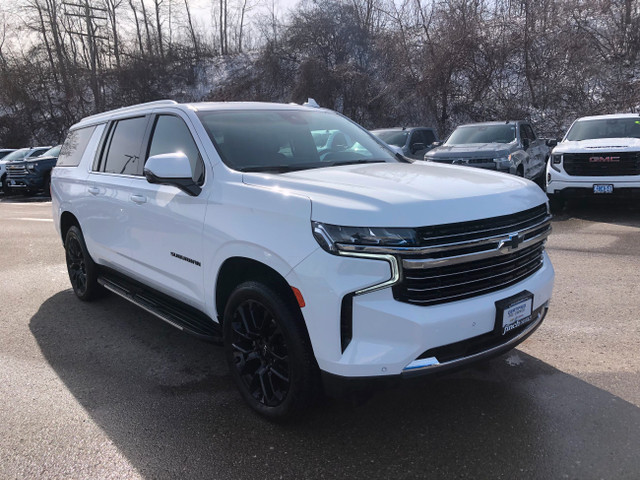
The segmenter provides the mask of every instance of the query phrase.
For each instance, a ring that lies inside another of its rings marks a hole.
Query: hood
[[[598,150],[631,151],[635,151],[640,150],[640,139],[631,137],[626,137],[622,138],[589,139],[580,141],[563,141],[554,148],[552,153],[556,154],[569,153],[591,153]]]
[[[497,143],[485,143],[481,144],[470,144],[445,146],[436,147],[426,154],[428,159],[434,160],[456,158],[469,158],[488,157],[495,158],[504,156],[508,156],[511,151],[511,144]]]
[[[252,173],[243,174],[243,183],[309,197],[312,203],[312,220],[338,225],[355,226],[412,227],[467,221],[503,215],[534,207],[546,202],[546,196],[534,183],[514,176],[478,169],[425,162],[417,162],[412,164],[388,163],[331,167],[282,174]]]
[[[58,157],[54,156],[41,156],[39,157],[29,158],[23,161],[26,163],[33,163],[41,161],[57,161]]]

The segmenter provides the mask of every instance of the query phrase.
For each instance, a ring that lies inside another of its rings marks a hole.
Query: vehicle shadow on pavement
[[[517,350],[470,370],[429,380],[423,379],[397,389],[380,392],[361,407],[349,407],[346,402],[328,400],[296,422],[283,425],[269,423],[251,412],[241,399],[227,373],[221,348],[185,335],[117,297],[109,296],[95,303],[80,303],[69,289],[47,299],[30,321],[30,329],[46,359],[72,394],[144,478],[563,478],[635,478],[640,470],[640,458],[629,454],[640,441],[640,408]]]
[[[562,222],[575,218],[589,221],[621,225],[626,226],[640,227],[640,203],[636,200],[616,198],[585,198],[583,199],[570,199],[563,210],[555,213],[553,218],[554,222]]]

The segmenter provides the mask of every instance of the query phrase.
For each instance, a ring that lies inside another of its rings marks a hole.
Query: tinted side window
[[[109,140],[107,140],[106,153],[103,160],[104,166],[103,171],[109,173],[132,175],[136,175],[141,174],[140,168],[140,154],[141,144],[144,136],[147,123],[147,117],[137,117],[118,121],[112,128]]]
[[[436,139],[434,133],[432,130],[423,130],[423,133],[426,141],[425,143],[427,147],[437,140]]]
[[[59,156],[55,167],[73,167],[78,166],[88,143],[95,129],[95,126],[91,126],[74,130],[69,132],[60,150]]]
[[[524,125],[524,128],[530,140],[535,140],[535,135],[530,125]]]
[[[418,143],[421,143],[426,145],[426,142],[422,130],[417,130],[413,132],[411,137],[410,146],[413,146]]]
[[[160,115],[157,119],[153,131],[151,143],[149,148],[148,157],[161,154],[181,152],[187,156],[191,164],[192,176],[193,180],[201,186],[204,182],[204,166],[203,161],[197,146],[186,124],[181,118],[170,115]]]

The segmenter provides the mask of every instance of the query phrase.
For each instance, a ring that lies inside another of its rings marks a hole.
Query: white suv
[[[114,292],[178,328],[206,339],[222,339],[231,373],[246,401],[257,411],[274,419],[300,412],[321,392],[354,391],[378,379],[393,380],[450,369],[504,352],[521,342],[539,326],[547,312],[555,274],[544,248],[551,227],[546,198],[535,184],[513,176],[449,165],[404,163],[370,133],[336,112],[305,106],[252,103],[220,103],[180,104],[164,100],[117,110],[86,118],[71,128],[52,176],[54,221],[63,241],[71,284],[79,299],[90,300],[104,289]],[[328,149],[313,139],[324,132],[341,132],[347,141]]]
[[[568,198],[598,195],[623,195],[640,197],[640,114],[614,114],[579,118],[573,123],[563,140],[553,150],[547,168],[547,183],[546,188],[553,209],[561,209]]]

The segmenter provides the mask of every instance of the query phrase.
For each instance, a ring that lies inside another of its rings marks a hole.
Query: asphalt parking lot
[[[51,220],[51,204],[46,199],[0,198],[0,478],[193,478],[230,479],[369,478],[640,479],[640,205],[611,201],[570,204],[565,212],[555,218],[548,247],[557,275],[551,311],[540,329],[516,350],[473,369],[379,393],[365,404],[356,408],[344,402],[326,401],[296,424],[274,425],[253,414],[241,400],[227,372],[221,349],[187,336],[113,295],[91,304],[78,302],[69,287],[61,242]]]

